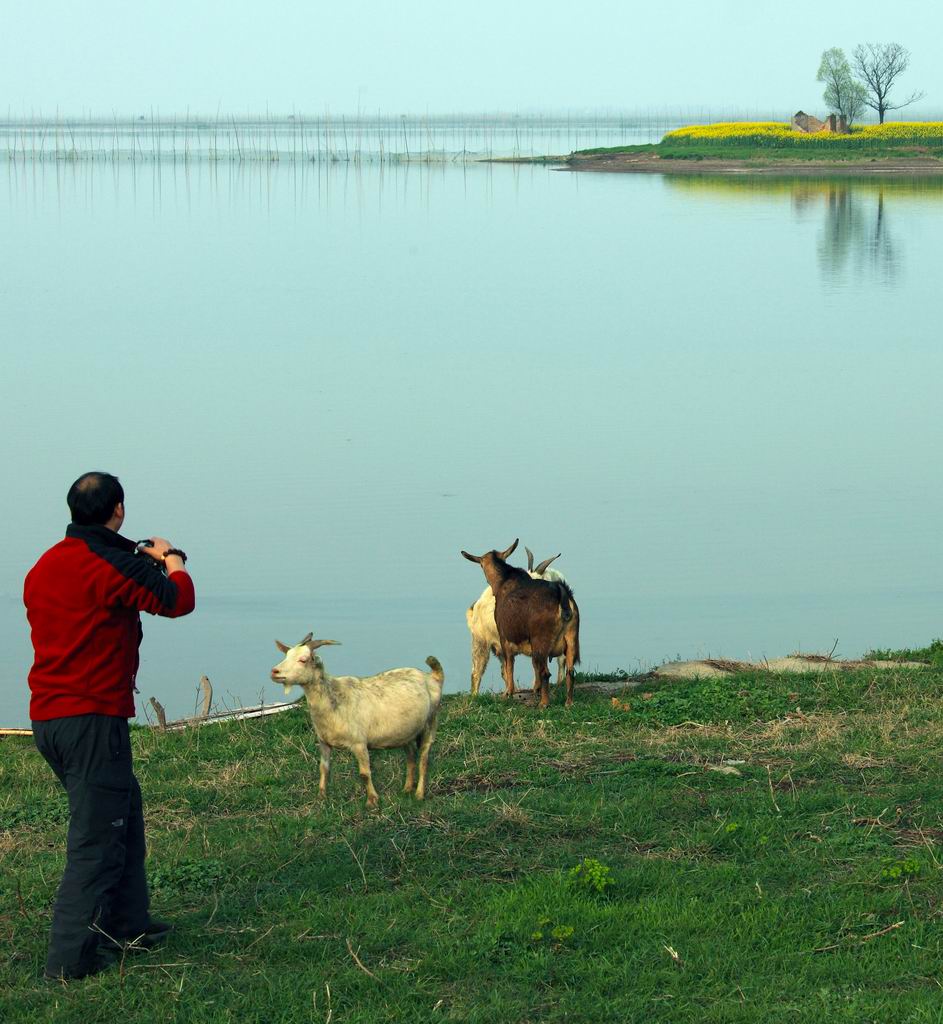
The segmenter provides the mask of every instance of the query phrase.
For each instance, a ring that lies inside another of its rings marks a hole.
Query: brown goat
[[[495,620],[501,645],[502,667],[506,698],[514,695],[514,665],[515,649],[531,656],[535,674],[534,693],[540,692],[540,707],[549,705],[549,678],[548,659],[554,651],[563,647],[566,667],[566,706],[571,706],[573,690],[573,666],[579,662],[579,611],[571,589],[565,582],[534,579],[524,570],[511,566],[506,561],[519,543],[516,539],[509,548],[501,552],[493,550],[478,557],[462,550],[463,557],[480,565],[495,597]]]

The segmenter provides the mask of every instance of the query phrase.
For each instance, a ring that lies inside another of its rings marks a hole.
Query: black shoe
[[[173,925],[168,922],[152,918],[150,922],[142,931],[135,933],[120,933],[102,939],[102,943],[107,949],[119,951],[125,953],[131,953],[148,951],[159,946],[173,929]]]
[[[90,963],[82,967],[70,970],[62,968],[56,972],[51,972],[48,967],[44,971],[44,979],[49,982],[61,982],[78,980],[98,974],[106,970],[115,964],[115,958],[99,952]]]
[[[174,928],[173,924],[163,920],[152,918],[144,932],[145,935],[153,939],[164,939]]]

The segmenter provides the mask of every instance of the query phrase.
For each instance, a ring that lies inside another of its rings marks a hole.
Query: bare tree
[[[879,123],[884,124],[886,111],[900,109],[921,99],[926,94],[914,91],[903,103],[893,104],[889,102],[889,94],[897,79],[909,66],[910,54],[907,49],[896,43],[876,44],[859,44],[853,52],[854,72],[867,94],[865,103],[878,113]]]
[[[867,93],[864,87],[854,79],[850,65],[842,48],[834,47],[823,52],[816,80],[825,83],[824,100],[830,111],[834,111],[844,118],[849,126],[863,113],[867,100]]]

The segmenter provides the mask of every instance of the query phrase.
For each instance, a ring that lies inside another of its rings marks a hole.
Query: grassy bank
[[[856,126],[850,134],[806,133],[793,131],[789,125],[771,122],[734,122],[686,127],[667,133],[659,143],[645,146],[628,146],[583,150],[570,155],[578,160],[622,155],[640,157],[647,155],[665,160],[693,160],[815,162],[868,162],[897,159],[943,159],[943,122],[900,122],[882,125]]]
[[[807,676],[742,675],[731,680],[679,682],[611,699],[582,693],[570,712],[557,699],[549,710],[461,696],[446,699],[425,805],[399,794],[405,767],[399,751],[374,755],[380,812],[367,813],[350,757],[337,755],[328,801],[317,800],[317,754],[306,716],[301,712],[171,734],[136,729],[133,739],[147,806],[155,911],[178,921],[178,932],[164,951],[127,958],[121,970],[63,988],[39,981],[50,903],[62,862],[65,807],[48,770],[27,741],[0,742],[0,1019],[6,1022],[220,1022],[539,1021],[789,1022],[941,1021],[943,810],[943,667]]]

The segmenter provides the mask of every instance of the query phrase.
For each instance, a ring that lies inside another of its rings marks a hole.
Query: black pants
[[[89,714],[32,723],[35,744],[68,793],[70,815],[66,866],[55,901],[46,970],[47,974],[73,973],[84,968],[94,959],[102,933],[115,937],[140,935],[150,922],[148,890],[144,872],[145,842],[141,792],[133,771],[127,720],[105,715]]]

